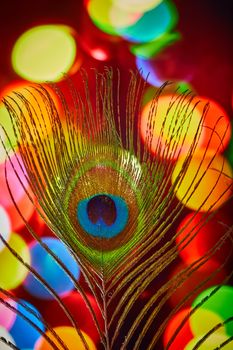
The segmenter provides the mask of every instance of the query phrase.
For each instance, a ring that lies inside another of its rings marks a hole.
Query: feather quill
[[[231,236],[232,228],[226,226],[226,232],[220,241],[205,255],[179,273],[172,280],[167,280],[162,277],[178,259],[178,252],[175,242],[176,236],[181,232],[171,235],[170,231],[185,210],[185,203],[176,201],[176,192],[181,184],[198,144],[208,106],[203,108],[203,117],[198,126],[178,177],[175,182],[171,184],[171,175],[176,163],[166,160],[173,155],[179,153],[178,145],[184,143],[197,102],[193,107],[193,95],[188,91],[174,97],[171,101],[157,143],[156,155],[149,151],[156,125],[151,117],[156,114],[161,95],[166,88],[166,84],[159,89],[154,96],[147,127],[146,145],[142,145],[139,128],[143,92],[146,85],[137,73],[130,73],[127,92],[118,71],[106,68],[103,73],[94,72],[90,73],[95,80],[95,89],[88,85],[89,76],[84,70],[80,72],[81,87],[77,90],[70,78],[67,82],[69,89],[69,100],[57,85],[52,86],[60,101],[59,110],[45,87],[40,85],[26,89],[34,100],[33,104],[21,93],[16,93],[3,101],[9,112],[16,137],[18,141],[18,149],[26,170],[25,176],[36,199],[35,207],[52,231],[67,245],[80,267],[88,288],[95,298],[103,318],[103,324],[99,322],[86,295],[86,288],[76,281],[63,263],[41,240],[26,221],[25,224],[31,233],[54,258],[72,280],[76,289],[83,297],[93,318],[101,340],[100,348],[107,350],[114,349],[158,349],[162,335],[170,318],[197,291],[213,276],[202,282],[172,310],[166,311],[166,303],[174,291],[201,266],[213,256],[217,249]],[[55,298],[81,337],[80,328],[72,316],[72,310],[68,310],[59,296],[36,272],[21,259],[22,263],[40,280]],[[169,137],[165,149],[162,145],[167,115],[175,105],[173,122],[168,129]],[[151,285],[159,285],[152,296],[143,302],[141,296]],[[217,211],[208,210],[204,215],[202,225],[206,224]],[[183,248],[198,234],[199,226],[197,231],[189,233],[184,242]],[[225,191],[229,191],[232,186],[231,179],[227,179]],[[181,115],[184,119],[179,129],[175,126]],[[67,349],[65,344],[57,337],[60,348]],[[53,349],[58,348],[52,339],[48,339]],[[186,202],[194,193],[190,192],[185,194]],[[198,186],[201,180],[197,169],[196,177]],[[84,349],[89,349],[83,337]],[[44,320],[47,329],[53,330]],[[172,338],[166,349],[172,344]],[[40,99],[39,103],[37,97],[39,93]],[[42,114],[41,102],[44,108]],[[198,211],[202,209],[203,202]],[[7,246],[15,254],[14,250]]]

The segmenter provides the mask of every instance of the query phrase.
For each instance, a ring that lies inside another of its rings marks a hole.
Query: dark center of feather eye
[[[113,199],[106,195],[99,195],[92,197],[88,202],[87,207],[87,211],[88,217],[91,222],[95,224],[102,220],[104,221],[106,225],[111,226],[116,220],[117,213],[116,206]]]

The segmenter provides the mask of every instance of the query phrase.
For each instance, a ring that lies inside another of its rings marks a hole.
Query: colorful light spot
[[[44,102],[48,95],[50,96],[51,102],[59,112],[59,104],[58,99],[54,91],[48,86],[44,84],[40,87],[35,84],[29,84],[26,82],[16,82],[5,87],[0,96],[0,97],[4,98],[11,103],[15,113],[20,116],[19,124],[18,127],[21,132],[28,128],[31,130],[31,135],[38,135],[42,139],[46,138],[51,132],[52,127],[50,121],[53,111],[49,105]],[[17,145],[17,137],[20,142],[22,138],[19,132],[16,139],[11,119],[4,105],[0,109],[0,123],[4,126],[9,138],[13,145]],[[29,144],[33,141],[28,137],[25,131],[23,137],[24,144]],[[7,148],[11,147],[7,139],[5,143]]]
[[[186,345],[193,337],[189,323],[189,313],[191,312],[191,308],[187,308],[177,312],[174,316],[171,317],[166,327],[165,331],[163,335],[163,342],[164,348],[165,348],[171,340],[171,344],[169,348],[169,350],[174,350],[183,349]]]
[[[29,186],[25,177],[26,171],[24,167],[20,156],[17,154],[11,158],[12,165],[8,160],[6,164],[7,178],[8,184],[15,202],[23,216],[23,217],[19,214],[16,207],[12,200],[6,181],[5,176],[5,164],[0,164],[0,183],[1,189],[0,204],[4,207],[8,214],[10,219],[13,231],[17,231],[20,227],[21,229],[25,224],[24,219],[27,220],[31,217],[34,211],[34,205],[29,198],[22,185],[24,185],[26,190],[30,193],[32,200],[34,197],[30,190]],[[19,174],[19,179],[15,173],[15,171]]]
[[[75,329],[71,327],[57,327],[53,329],[56,333],[66,345],[69,350],[85,350],[86,348],[83,343],[83,342]],[[53,348],[44,338],[40,338],[37,342],[35,348],[35,350],[53,350]],[[84,331],[81,332],[88,346],[88,350],[96,350],[96,346],[95,345],[91,339]],[[59,350],[64,348],[63,347],[54,336],[50,331],[46,332],[46,333],[49,337],[55,344],[57,346]]]
[[[12,53],[12,64],[16,73],[23,78],[31,81],[42,82],[48,80],[53,81],[57,81],[63,78],[63,73],[68,73],[74,64],[77,52],[76,43],[74,36],[74,32],[72,28],[62,25],[41,25],[30,29],[21,35],[15,43]]]
[[[184,54],[181,48],[183,44],[178,42],[180,36],[179,32],[167,32],[162,35],[149,43],[137,45],[137,49],[139,50],[139,54],[136,58],[136,65],[138,69],[142,69],[141,76],[142,74],[143,79],[148,80],[151,85],[159,87],[167,81],[172,82],[178,82],[182,81],[190,83],[193,80],[194,70],[192,63],[183,60]],[[153,51],[155,54],[155,56],[148,59],[146,56],[153,55]],[[146,48],[146,52],[144,49],[144,44]],[[163,51],[159,52],[160,48]],[[182,60],[182,66],[180,63]],[[147,79],[148,73],[149,75],[148,79]],[[141,46],[141,49],[138,48]]]
[[[194,105],[190,99],[184,99],[184,96],[180,95],[163,95],[158,98],[158,103],[150,102],[143,108],[141,116],[140,127],[141,135],[144,142],[153,154],[154,153],[165,158],[176,159],[180,153],[184,153],[189,150],[195,139],[195,135],[198,134],[198,129],[201,118],[201,113],[196,109],[194,109]],[[201,141],[201,138],[196,137],[198,145]]]
[[[19,349],[28,348],[34,348],[35,343],[42,334],[37,329],[21,316],[17,315],[16,319],[10,331],[10,333],[14,338],[16,345]],[[43,332],[45,331],[45,327],[42,320],[41,321],[41,316],[38,310],[32,305],[24,300],[20,300],[24,305],[17,304],[17,310],[30,320],[32,322]]]
[[[113,0],[113,3],[120,8],[125,11],[131,11],[133,7],[136,11],[143,12],[145,12],[150,10],[154,8],[159,5],[162,1],[163,0],[143,0],[145,1],[139,0]]]
[[[1,327],[0,328],[0,349],[3,350],[9,350],[10,348],[8,344],[7,346],[7,343],[15,345],[15,342],[13,338],[8,332],[5,328]]]
[[[90,17],[96,26],[105,32],[111,35],[118,35],[118,30],[119,28],[131,25],[140,18],[141,14],[134,12],[124,12],[121,8],[117,7],[112,0],[90,0],[87,4],[87,10]]]
[[[99,61],[104,61],[108,60],[110,56],[108,51],[104,48],[100,47],[94,47],[96,48],[91,48],[87,49],[88,53],[95,59]]]
[[[233,137],[231,137],[229,144],[225,153],[226,158],[227,158],[230,163],[232,168],[233,168]],[[231,121],[231,128],[232,130],[232,126],[233,126]]]
[[[208,150],[215,150],[219,152],[223,152],[228,144],[230,140],[231,136],[231,126],[229,117],[224,109],[215,101],[205,97],[197,96],[195,99],[196,102],[199,101],[201,102],[196,106],[201,112],[206,104],[210,104],[204,118],[202,133],[203,134],[201,147],[206,149],[208,145]]]
[[[209,310],[207,310],[202,308],[198,308],[197,310],[190,315],[189,323],[193,334],[197,337],[207,333],[213,328],[217,325],[220,324],[224,321],[219,315]],[[225,331],[224,326],[220,327],[217,331],[219,333],[223,333],[224,335]]]
[[[186,264],[191,264],[206,254],[217,245],[217,242],[221,242],[221,238],[227,231],[227,227],[231,225],[230,218],[226,217],[223,212],[221,212],[210,219],[211,218],[206,217],[204,213],[197,213],[193,212],[184,217],[177,230],[178,235],[176,239],[177,248],[180,256]],[[224,263],[231,253],[231,242],[229,237],[217,250],[212,257],[216,261]]]
[[[28,273],[28,269],[11,253],[9,249],[5,247],[0,253],[0,266],[4,266],[8,268],[1,269],[0,280],[0,287],[7,290],[13,289],[19,286],[23,282],[26,277]],[[10,237],[9,244],[10,247],[15,250],[18,255],[28,264],[30,264],[30,254],[28,246],[25,242],[18,234],[12,233]]]
[[[176,32],[172,32],[174,33],[166,33],[162,35],[154,40],[142,44],[138,44],[131,46],[131,51],[135,56],[140,57],[144,60],[146,60],[155,57],[163,50],[168,46],[172,45],[173,44],[181,38],[181,37],[180,33]],[[138,60],[137,65],[138,66],[141,64],[143,67],[143,61],[139,61]]]
[[[64,271],[56,262],[54,258],[41,246],[39,242],[31,243],[30,251],[31,257],[31,265],[58,295],[63,296],[70,292],[74,287],[73,283]],[[58,239],[49,237],[42,238],[43,243],[47,245],[50,250],[62,261],[77,281],[80,275],[80,270],[77,263],[74,259],[66,246]],[[27,291],[32,295],[42,299],[53,299],[53,295],[51,295],[44,285],[37,280],[30,272],[28,276],[24,282],[24,286]]]
[[[113,4],[109,12],[109,17],[110,21],[114,28],[118,29],[124,27],[132,25],[141,18],[142,14],[139,12],[135,12],[134,13],[135,9],[133,6],[130,11],[131,12],[126,12],[118,7],[118,6]],[[132,11],[133,8],[133,13]]]
[[[169,302],[172,307],[176,307],[176,305],[182,302],[183,307],[187,307],[191,306],[195,298],[205,289],[217,284],[223,283],[227,275],[226,271],[222,268],[221,264],[211,259],[210,259],[201,266],[194,271],[190,272],[190,269],[188,277],[184,272],[190,267],[183,263],[178,263],[172,271],[169,276],[169,280],[174,279],[171,287],[172,293],[171,297],[169,298]],[[179,273],[179,287],[177,287],[178,277],[177,277]],[[194,286],[199,288],[194,293]],[[188,296],[190,297],[184,301],[184,300]]]
[[[151,85],[157,87],[159,87],[166,81],[160,77],[159,71],[153,66],[153,62],[149,60],[143,58],[139,56],[137,57],[136,58],[136,64],[138,71],[139,69],[140,74],[144,80],[145,80]]]
[[[198,152],[193,155],[180,182],[178,182],[175,188],[177,198],[187,207],[193,210],[200,210],[204,212],[214,210],[221,206],[231,195],[232,177],[232,170],[226,159],[220,155],[216,155],[213,159],[213,154],[201,152]],[[172,182],[174,185],[178,178],[182,168],[184,166],[185,156],[181,156],[177,161],[172,176]]]
[[[157,6],[151,10],[147,12],[145,12],[143,16],[134,24],[130,26],[122,28],[117,29],[118,34],[130,41],[135,42],[147,42],[154,39],[159,37],[165,33],[170,31],[176,24],[178,19],[178,16],[176,8],[173,3],[168,0],[164,0]]]
[[[14,132],[10,117],[6,108],[3,103],[0,103],[0,164],[4,163],[7,158],[13,154],[13,150],[11,149],[16,149],[17,147],[17,141]]]
[[[186,93],[187,91],[191,91],[193,90],[192,86],[188,83],[184,81],[177,81],[177,82],[173,84],[165,85],[162,91],[162,95],[175,94],[177,91],[178,89],[179,93]],[[146,88],[144,93],[143,94],[142,104],[144,107],[147,103],[151,102],[156,95],[159,91],[159,88],[152,86],[148,86],[150,87]]]
[[[11,223],[8,215],[5,209],[0,205],[0,234],[4,239],[4,240],[8,241],[10,237],[11,229]],[[0,239],[0,253],[5,246],[3,242]]]
[[[16,313],[10,309],[10,308],[0,301],[0,327],[2,327],[8,330],[11,328],[16,318]],[[16,307],[16,303],[11,299],[7,297],[2,293],[0,293],[0,298],[4,300],[6,303],[15,308]]]
[[[204,310],[208,310],[213,312],[220,316],[224,321],[233,316],[233,286],[223,285],[215,292],[216,287],[212,287],[203,291],[193,302],[193,308],[201,303],[200,308]],[[233,336],[233,320],[224,325],[226,332],[228,336]]]
[[[95,324],[91,313],[87,306],[86,302],[80,293],[76,291],[72,291],[66,296],[62,298],[62,300],[68,309],[72,311],[73,316],[80,328],[82,330],[91,337],[94,342],[99,342],[100,338],[99,333]],[[44,317],[52,327],[57,327],[62,324],[64,326],[70,326],[70,321],[65,314],[62,308],[58,306],[58,304],[55,300],[49,302],[49,304],[44,311]],[[91,295],[87,293],[86,296],[97,319],[99,325],[102,330],[104,329],[104,321],[102,316],[102,312],[98,306],[95,298]]]
[[[220,345],[230,339],[227,336],[216,332],[212,334],[200,345],[198,345],[197,349],[200,350],[209,350],[218,349]],[[189,342],[187,346],[183,349],[186,350],[193,350],[198,343],[202,339],[204,335],[196,338],[195,338]],[[233,340],[232,340],[222,347],[222,349],[227,350],[232,350],[233,342]]]

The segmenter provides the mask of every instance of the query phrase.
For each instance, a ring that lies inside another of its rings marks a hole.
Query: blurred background
[[[223,116],[223,123],[220,127],[220,135],[229,123],[224,143],[219,153],[219,163],[223,157],[227,163],[229,179],[232,177],[233,155],[233,137],[231,133],[233,98],[233,29],[232,24],[233,4],[231,0],[77,0],[69,1],[42,0],[38,1],[20,0],[1,3],[0,16],[0,95],[2,99],[13,91],[20,91],[29,85],[51,81],[66,89],[64,82],[64,74],[69,75],[78,86],[80,69],[95,68],[102,71],[106,65],[119,69],[123,81],[127,78],[129,70],[139,70],[142,77],[148,81],[144,99],[149,102],[155,90],[167,81],[173,81],[174,91],[178,86],[181,91],[190,89],[204,102],[210,102],[208,126],[214,126],[219,116]],[[40,333],[12,311],[14,307],[33,320],[33,315],[20,304],[20,300],[26,300],[54,327],[71,349],[82,349],[82,344],[77,348],[78,342],[66,317],[57,306],[51,295],[28,276],[28,272],[9,252],[2,242],[0,244],[0,280],[1,300],[6,302],[0,305],[0,335],[14,344],[20,349],[50,349],[49,345],[40,343]],[[73,290],[74,286],[32,238],[12,202],[5,181],[5,164],[6,157],[3,147],[0,146],[0,229],[4,238],[28,264],[37,268],[39,272],[58,292],[66,304],[74,311],[74,315],[88,340],[91,349],[100,348],[100,340],[92,320],[80,295]],[[192,350],[196,340],[214,325],[233,316],[233,287],[230,279],[216,294],[216,298],[193,319],[185,325],[169,350]],[[61,242],[55,238],[36,212],[22,189],[13,171],[9,170],[9,180],[17,204],[32,227],[61,258],[81,283],[83,278],[77,265]],[[206,227],[180,255],[180,261],[166,272],[163,279],[167,279],[213,246],[223,233],[223,224],[232,225],[232,201],[230,201]],[[176,328],[202,296],[224,280],[232,271],[232,258],[223,269],[171,318],[156,350],[165,349]],[[184,285],[174,293],[167,304],[165,312],[176,306],[185,294],[199,282],[221,266],[227,254],[231,254],[232,241],[228,241],[207,265],[196,271]],[[210,350],[233,336],[233,322],[228,322],[223,331],[212,337],[203,349]],[[4,104],[0,103],[0,123],[8,132],[10,138],[3,141],[15,143],[14,134]],[[189,206],[182,219],[176,224],[175,230],[193,215],[199,203]],[[155,285],[142,294],[142,302],[150,297],[156,289]],[[101,316],[93,296],[89,295],[90,300],[101,322]],[[40,321],[34,320],[43,334],[45,328]],[[223,349],[233,349],[233,342],[226,345]],[[3,341],[0,345],[0,350],[8,349]],[[200,328],[200,320],[208,326],[204,329]],[[7,302],[13,305],[12,310],[6,306]],[[197,225],[201,217],[196,217]],[[3,293],[3,288],[11,294]],[[1,131],[1,136],[4,140],[5,136]]]

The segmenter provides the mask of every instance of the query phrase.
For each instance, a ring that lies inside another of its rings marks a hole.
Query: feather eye
[[[157,111],[160,97],[166,86],[161,87],[157,92],[152,103],[144,135],[146,145],[142,144],[139,126],[141,122],[141,101],[145,84],[135,73],[130,75],[127,91],[119,76],[110,69],[106,69],[104,73],[94,73],[95,81],[94,88],[88,85],[88,79],[85,72],[80,73],[80,79],[83,83],[78,91],[68,79],[69,97],[65,96],[57,86],[53,86],[60,102],[59,108],[44,86],[32,87],[26,91],[34,98],[33,104],[21,94],[17,93],[4,101],[11,116],[20,154],[27,172],[27,179],[38,202],[37,210],[52,230],[68,247],[79,264],[88,286],[95,297],[102,314],[104,326],[95,319],[95,311],[88,304],[89,310],[93,315],[105,349],[139,349],[142,345],[151,350],[158,342],[169,318],[161,313],[174,288],[179,288],[187,277],[196,271],[197,266],[201,266],[215,253],[210,251],[192,266],[177,274],[174,279],[166,281],[161,285],[160,278],[178,258],[178,250],[174,244],[179,233],[171,235],[171,231],[178,217],[184,212],[186,202],[176,200],[177,193],[187,173],[198,145],[203,127],[203,118],[196,125],[191,143],[189,130],[195,108],[190,92],[186,92],[172,99],[160,125],[160,131],[156,144],[153,135],[157,125],[153,118]],[[204,175],[199,166],[195,171],[193,188],[185,190],[184,197],[192,197]],[[140,304],[141,296],[156,280],[159,286],[153,296],[142,305]],[[185,145],[186,153],[174,179],[170,177],[177,165],[172,160],[174,155],[178,158],[183,148],[179,145]],[[216,203],[231,187],[231,180],[226,175],[223,190],[215,199]],[[76,288],[87,301],[82,287],[76,281]],[[217,185],[214,183],[212,188],[203,200],[203,204]],[[169,120],[168,115],[172,109],[172,124],[165,124]],[[208,208],[203,224],[209,220],[210,211]],[[224,178],[224,166],[216,171]],[[212,162],[206,162],[206,170],[212,167]],[[159,327],[157,322],[162,316],[164,320]],[[216,250],[223,243],[219,241],[216,245]],[[203,110],[203,117],[206,113],[207,105]],[[226,239],[230,234],[230,229],[226,232]],[[151,152],[152,143],[156,153]],[[203,160],[208,149],[203,152]],[[135,304],[138,311],[135,316]],[[187,151],[187,137],[189,146]]]
[[[69,192],[65,193],[64,203],[66,211],[74,228],[74,234],[78,239],[77,244],[83,255],[87,257],[99,271],[102,267],[106,272],[112,270],[112,266],[123,257],[130,248],[135,245],[139,237],[140,226],[139,203],[141,195],[140,190],[140,182],[132,164],[131,156],[126,153],[119,150],[117,155],[111,154],[111,150],[107,147],[100,152],[94,159],[84,160],[85,168],[83,172],[82,166],[78,164],[78,171],[72,178],[72,183],[68,186]]]

